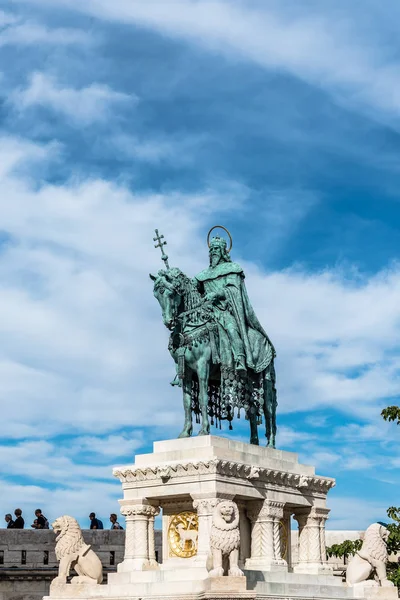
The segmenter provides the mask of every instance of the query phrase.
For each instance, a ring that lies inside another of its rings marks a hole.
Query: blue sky
[[[50,519],[67,512],[78,517],[84,526],[92,509],[104,517],[118,510],[119,482],[112,479],[112,465],[130,462],[135,453],[149,451],[154,440],[175,437],[183,420],[180,393],[167,385],[174,369],[167,350],[167,337],[147,274],[161,267],[159,252],[152,247],[153,228],[159,227],[167,238],[170,263],[193,275],[207,264],[206,234],[210,226],[221,222],[231,230],[234,240],[233,258],[245,267],[250,298],[278,351],[279,447],[299,453],[302,462],[315,464],[318,473],[338,479],[330,495],[330,529],[359,529],[385,517],[385,507],[398,504],[400,454],[396,426],[381,422],[381,408],[399,402],[400,272],[398,261],[400,209],[400,114],[398,6],[388,11],[377,0],[347,1],[228,0],[203,1],[71,0],[0,0],[0,197],[2,220],[0,235],[0,365],[3,414],[0,449],[2,509],[5,514],[20,504],[29,520],[38,505]],[[233,434],[247,440],[247,425],[238,421]]]

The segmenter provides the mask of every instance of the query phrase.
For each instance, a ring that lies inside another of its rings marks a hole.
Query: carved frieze
[[[278,486],[296,488],[302,491],[313,492],[325,494],[335,485],[335,481],[329,478],[314,476],[308,476],[277,470],[253,466],[241,463],[216,459],[206,461],[194,461],[177,463],[164,466],[152,466],[139,468],[131,467],[123,467],[114,469],[113,473],[122,483],[131,482],[141,482],[159,480],[163,483],[172,479],[192,476],[217,474],[232,478],[251,480],[254,486],[263,483],[268,483]]]

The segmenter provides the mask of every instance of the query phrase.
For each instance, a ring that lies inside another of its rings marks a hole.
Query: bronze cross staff
[[[164,262],[167,269],[169,269],[170,268],[168,262],[168,256],[165,254],[163,246],[164,246],[168,243],[166,241],[162,242],[162,240],[164,237],[164,235],[159,235],[158,229],[155,229],[156,237],[153,238],[153,241],[159,241],[157,242],[159,243],[154,246],[156,248],[160,248],[161,250],[162,255],[162,259]]]

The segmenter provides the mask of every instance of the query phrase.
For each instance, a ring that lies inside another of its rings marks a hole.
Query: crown
[[[213,238],[212,238],[209,245],[210,249],[213,247],[217,247],[221,248],[226,249],[227,245],[226,240],[218,236],[217,236]]]

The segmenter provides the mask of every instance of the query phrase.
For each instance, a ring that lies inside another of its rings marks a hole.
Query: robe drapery
[[[249,299],[245,285],[243,269],[235,262],[223,262],[213,267],[209,267],[197,275],[195,279],[206,294],[215,294],[218,298],[213,304],[213,313],[218,326],[219,334],[219,344],[221,365],[231,367],[235,364],[231,346],[231,342],[227,332],[227,327],[230,321],[235,323],[244,347],[246,364],[247,368],[252,369],[256,374],[268,368],[275,355],[275,350],[267,335],[256,316]]]

